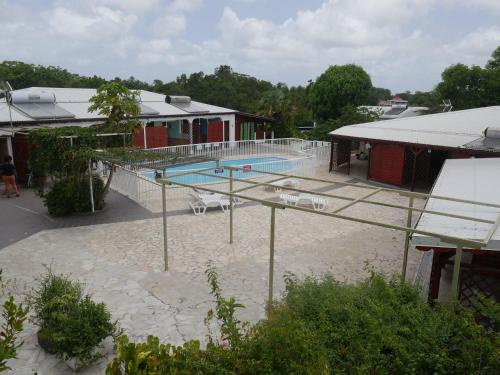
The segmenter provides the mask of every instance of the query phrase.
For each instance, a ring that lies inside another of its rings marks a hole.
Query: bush
[[[356,286],[339,283],[330,276],[320,279],[308,278],[304,281],[287,278],[287,288],[283,303],[293,318],[300,320],[312,331],[319,342],[327,350],[329,365],[332,371],[354,373],[394,373],[403,374],[426,373],[446,374],[469,373],[493,374],[498,371],[500,350],[498,335],[486,331],[474,321],[473,316],[458,305],[453,309],[447,306],[438,305],[431,307],[422,300],[418,290],[396,277],[388,281],[381,275],[373,274],[370,278]]]
[[[156,337],[149,337],[146,343],[129,343],[127,336],[117,339],[117,356],[108,366],[107,375],[189,374],[330,374],[456,374],[460,373],[495,374],[500,366],[500,340],[497,332],[488,332],[476,324],[471,314],[459,307],[429,306],[421,298],[418,290],[397,278],[387,281],[384,276],[376,274],[356,286],[339,283],[330,276],[319,279],[309,277],[302,282],[291,276],[286,277],[286,290],[283,300],[272,307],[267,318],[249,328],[234,318],[234,311],[239,306],[233,298],[223,299],[213,267],[206,272],[216,303],[216,313],[209,312],[208,320],[215,316],[220,324],[221,339],[211,337],[205,350],[201,349],[198,341],[190,341],[179,347],[160,343]]]
[[[82,284],[70,280],[67,276],[55,275],[50,271],[41,280],[40,287],[32,292],[30,298],[35,314],[34,321],[41,329],[38,335],[40,345],[49,352],[57,355],[64,359],[75,358],[80,365],[88,365],[100,357],[95,350],[105,338],[118,335],[118,329],[117,322],[111,322],[111,316],[104,303],[96,303],[92,301],[90,296],[84,294]]]
[[[28,309],[21,304],[17,305],[12,296],[9,296],[2,305],[2,322],[0,326],[0,373],[11,369],[7,364],[7,360],[17,358],[17,350],[22,344],[17,344],[17,336],[23,329],[23,325],[26,319],[27,319]],[[0,268],[0,297],[3,297],[3,291],[2,271]]]
[[[45,196],[44,204],[48,207],[49,214],[56,216],[65,216],[74,213],[80,213],[91,212],[90,188],[88,175],[83,175],[83,177],[79,176],[71,176],[62,178],[56,181],[50,190]],[[104,205],[105,188],[102,179],[97,175],[93,175],[93,187],[94,205],[96,210],[102,209]]]

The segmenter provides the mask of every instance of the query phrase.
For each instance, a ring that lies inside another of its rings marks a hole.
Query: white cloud
[[[185,12],[189,12],[197,10],[202,6],[203,0],[175,0],[171,3],[170,7],[175,11]]]
[[[462,37],[458,42],[451,44],[445,44],[442,49],[446,54],[452,58],[458,59],[450,62],[453,63],[459,62],[467,64],[477,64],[479,56],[483,62],[489,59],[494,49],[500,45],[500,28],[495,26],[494,27],[484,28],[480,28]]]
[[[179,14],[167,14],[155,20],[153,26],[153,30],[156,35],[175,36],[183,35],[186,30],[186,16]]]
[[[157,8],[161,4],[160,0],[91,0],[91,2],[95,4],[113,7],[117,7],[127,11],[134,12],[144,12],[153,10]]]
[[[51,0],[42,7],[34,0],[0,0],[0,22],[3,32],[0,38],[0,61],[6,59],[61,66],[83,74],[100,74],[108,77],[133,75],[142,79],[172,79],[181,72],[208,71],[221,64],[229,64],[236,70],[275,82],[282,81],[292,84],[303,84],[319,75],[331,64],[355,63],[361,65],[371,74],[374,84],[395,89],[429,89],[438,82],[441,71],[451,63],[460,62],[483,65],[495,47],[500,44],[500,19],[492,25],[491,20],[500,1],[479,0],[470,2],[493,11],[488,14],[489,24],[476,19],[481,10],[477,10],[470,23],[464,24],[460,17],[466,18],[472,5],[464,0],[363,0],[326,0],[318,8],[306,10],[311,5],[303,1],[303,11],[284,13],[290,18],[279,22],[272,10],[276,0],[253,1],[256,9],[266,7],[266,17],[250,17],[242,13],[246,6],[223,7],[210,1],[211,11],[203,14],[186,14],[201,9],[204,0],[90,0],[83,2],[68,0]],[[462,12],[456,20],[448,17]]]
[[[135,15],[126,14],[121,11],[100,6],[102,7],[92,7],[90,11],[85,14],[82,12],[78,12],[62,7],[55,7],[51,12],[44,13],[49,25],[59,38],[75,38],[81,40],[104,40],[118,36],[132,28],[137,20]]]
[[[459,5],[473,8],[478,9],[478,8],[500,13],[500,1],[498,0],[446,0],[450,5],[455,6]]]

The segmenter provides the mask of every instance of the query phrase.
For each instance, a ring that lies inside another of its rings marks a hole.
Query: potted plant
[[[50,354],[55,354],[65,361],[72,369],[77,370],[94,362],[104,355],[103,341],[109,337],[116,337],[120,332],[117,322],[112,320],[111,316],[104,303],[95,303],[89,295],[84,293],[83,284],[70,280],[66,275],[55,275],[49,270],[47,274],[42,277],[39,287],[31,292],[30,300],[35,314],[34,321],[40,328],[37,337],[40,346]]]

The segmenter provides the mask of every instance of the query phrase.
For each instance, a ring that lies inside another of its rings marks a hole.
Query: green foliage
[[[106,123],[110,125],[117,125],[125,121],[129,122],[140,114],[140,107],[138,101],[140,93],[134,90],[130,90],[124,86],[116,82],[112,82],[100,86],[97,90],[97,94],[90,99],[89,111],[94,112],[98,112],[99,114],[107,117]]]
[[[91,212],[88,169],[89,161],[95,158],[94,148],[99,140],[95,135],[95,130],[87,128],[69,127],[56,129],[41,129],[30,132],[29,140],[32,147],[29,162],[33,177],[33,187],[38,190],[43,188],[49,175],[55,180],[45,198],[44,202],[48,208],[50,214],[58,216],[67,215],[77,212]],[[93,186],[95,207],[99,209],[103,207],[105,191],[102,180],[97,176],[93,176]],[[64,138],[71,135],[75,136],[72,147],[69,138]]]
[[[418,290],[397,277],[388,280],[384,275],[373,274],[365,281],[355,286],[338,282],[329,274],[321,279],[310,277],[301,282],[291,275],[285,277],[286,289],[283,300],[272,307],[267,318],[250,327],[244,327],[233,317],[235,300],[222,298],[215,270],[211,266],[206,273],[216,302],[216,316],[229,331],[221,330],[222,340],[210,339],[205,350],[201,349],[199,341],[190,341],[179,347],[161,343],[151,335],[145,343],[130,343],[126,336],[117,339],[117,356],[108,366],[107,375],[186,374],[433,374],[456,374],[461,373],[496,374],[500,364],[500,341],[498,333],[486,331],[475,322],[471,314],[459,306],[430,306],[423,301]]]
[[[450,99],[455,109],[464,109],[480,107],[486,105],[485,98],[483,94],[483,88],[485,76],[482,68],[478,66],[469,67],[463,64],[456,64],[444,70],[442,74],[442,82],[437,86],[437,90],[441,96],[446,99]]]
[[[323,74],[319,76],[310,89],[309,99],[312,110],[318,120],[325,120],[338,117],[341,113],[343,108],[348,105],[356,107],[367,103],[372,87],[370,76],[360,67],[352,64],[339,66],[335,65],[328,68]]]
[[[496,302],[493,298],[489,298],[482,294],[478,294],[472,300],[472,306],[478,311],[481,318],[490,322],[491,323],[491,327],[495,332],[500,333],[500,304]]]
[[[0,373],[11,369],[7,365],[7,360],[17,358],[17,350],[23,343],[17,344],[17,338],[20,332],[22,332],[24,323],[27,318],[28,311],[28,307],[25,307],[21,304],[16,304],[13,296],[8,296],[2,306],[2,323],[0,326]],[[3,290],[2,271],[0,268],[0,297],[3,297]]]
[[[0,63],[0,80],[9,81],[14,89],[33,87],[69,87],[92,88],[96,88],[107,81],[103,78],[95,76],[91,77],[85,77],[71,73],[66,70],[59,67],[49,66],[47,67],[39,65],[28,64],[16,61],[4,61]]]
[[[50,190],[44,197],[44,202],[48,209],[49,213],[54,216],[65,216],[74,213],[83,213],[91,211],[89,174],[83,174],[79,176],[72,176],[64,177],[55,181]],[[104,206],[105,189],[103,181],[98,175],[92,174],[94,205],[95,210],[101,210]]]
[[[50,344],[50,351],[64,359],[75,358],[83,365],[88,365],[100,357],[95,351],[101,341],[110,336],[116,337],[119,333],[117,322],[112,322],[111,316],[104,303],[94,303],[89,295],[85,295],[82,284],[70,280],[66,275],[54,275],[49,268],[48,273],[42,277],[39,287],[31,292],[30,298],[35,314],[35,322],[42,329],[38,337]]]
[[[500,69],[500,46],[493,51],[493,52],[490,59],[487,63],[486,66],[487,69]]]
[[[240,344],[242,337],[242,323],[234,317],[236,309],[245,307],[243,305],[236,303],[234,296],[227,299],[222,296],[222,292],[219,286],[217,273],[215,268],[210,265],[206,271],[207,278],[211,289],[211,294],[215,297],[216,307],[216,311],[215,316],[220,323],[221,339],[222,343],[227,344],[232,348],[236,347]],[[212,310],[210,310],[205,321],[207,327],[214,316]],[[212,343],[214,342],[214,338],[210,335],[208,340]]]
[[[432,308],[422,300],[418,290],[396,277],[388,281],[381,275],[372,274],[370,278],[356,286],[339,283],[329,275],[321,279],[309,278],[301,282],[292,277],[286,278],[287,290],[283,303],[293,318],[303,321],[328,353],[329,365],[333,372],[370,374],[375,373],[413,374],[417,373],[452,374],[465,373],[494,374],[500,365],[500,354],[499,337],[476,324],[471,314],[458,307],[454,309],[438,305]]]
[[[384,100],[388,100],[392,98],[391,91],[385,88],[371,87],[370,92],[366,102],[365,105],[378,105],[379,102]]]
[[[375,121],[379,116],[379,114],[362,107],[358,108],[350,106],[347,106],[342,109],[340,116],[334,119],[319,122],[316,127],[307,133],[306,134],[309,139],[314,140],[323,140],[327,141],[330,140],[328,134],[332,131],[341,127],[348,125]]]
[[[459,64],[453,65],[444,70],[442,74],[442,80],[435,89],[442,99],[450,99],[454,109],[465,109],[496,105],[500,105],[500,70],[497,66],[498,61],[500,61],[500,47],[493,52],[492,58],[487,64],[485,69],[478,66],[467,66],[463,64]]]
[[[282,374],[328,374],[325,352],[315,344],[315,339],[301,321],[294,320],[285,310],[274,309],[270,319],[260,322],[251,329],[247,325],[237,320],[234,315],[236,309],[244,306],[237,303],[233,297],[227,299],[223,297],[219,286],[217,272],[210,265],[206,272],[212,295],[215,297],[216,308],[215,314],[210,310],[206,321],[207,325],[215,316],[220,325],[220,338],[213,337],[210,331],[209,341],[205,350],[201,349],[199,341],[195,340],[189,341],[182,346],[177,347],[170,344],[160,344],[159,339],[150,335],[145,343],[131,343],[125,335],[116,339],[117,355],[107,367],[106,374],[111,375],[125,374],[130,375],[171,374]]]
[[[29,138],[31,149],[29,162],[32,173],[33,187],[38,190],[43,190],[48,177],[53,177],[55,181],[46,197],[45,202],[50,214],[58,216],[91,211],[91,204],[88,169],[89,161],[95,160],[98,156],[95,150],[110,147],[124,146],[131,141],[131,135],[140,124],[132,118],[138,115],[140,110],[137,100],[137,92],[131,91],[117,83],[110,83],[102,86],[97,90],[97,94],[91,98],[91,104],[90,109],[108,117],[105,124],[95,125],[88,128],[68,127],[53,129],[41,129],[29,132]],[[104,204],[104,198],[110,184],[112,175],[110,175],[106,187],[98,176],[93,176],[93,186],[95,209],[101,209]],[[127,133],[127,136],[100,137],[106,133]]]

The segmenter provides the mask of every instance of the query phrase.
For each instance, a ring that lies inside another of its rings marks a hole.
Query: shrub
[[[353,373],[396,373],[400,374],[429,373],[443,374],[470,373],[494,374],[498,369],[500,349],[498,336],[476,324],[471,314],[458,306],[452,307],[438,305],[431,307],[422,300],[417,289],[396,277],[388,281],[381,275],[373,274],[370,278],[356,286],[339,283],[330,276],[319,279],[310,277],[301,282],[289,276],[283,303],[293,318],[303,321],[328,353],[329,366],[334,371]]]
[[[28,309],[21,304],[17,305],[12,296],[9,296],[2,305],[2,323],[0,326],[0,373],[11,369],[7,364],[7,360],[16,358],[17,354],[17,350],[22,344],[18,344],[16,340],[18,335],[23,329],[23,325],[26,319],[27,319]],[[2,271],[0,268],[0,298],[3,294]]]
[[[310,277],[301,282],[292,276],[286,277],[286,291],[282,301],[274,304],[267,318],[250,327],[237,321],[233,314],[238,306],[234,298],[226,299],[222,295],[214,268],[209,268],[207,275],[216,304],[215,313],[209,312],[208,318],[216,317],[220,324],[221,339],[211,337],[205,350],[201,349],[198,341],[190,341],[179,347],[160,343],[156,337],[149,337],[146,343],[129,343],[127,336],[117,339],[117,356],[108,366],[107,375],[189,374],[327,374],[331,373],[350,374],[455,374],[459,373],[496,374],[500,364],[500,341],[497,332],[487,332],[475,322],[471,314],[459,307],[429,306],[421,298],[418,290],[397,278],[387,280],[383,275],[373,274],[365,281],[356,286],[340,283],[329,275],[319,279]]]
[[[40,287],[32,292],[30,298],[35,314],[35,322],[41,329],[38,335],[40,345],[49,352],[65,359],[75,358],[80,365],[88,365],[100,357],[96,352],[96,348],[106,337],[118,335],[118,329],[117,322],[112,322],[111,316],[104,303],[96,303],[92,301],[90,296],[84,294],[82,284],[70,280],[66,275],[54,275],[50,270],[41,280]]]
[[[91,212],[90,186],[88,174],[82,176],[70,176],[62,178],[56,181],[49,192],[45,196],[44,202],[47,207],[50,214],[56,216],[63,216],[75,213]],[[105,192],[103,180],[98,176],[93,174],[93,187],[94,205],[96,210],[102,209],[104,205],[104,198]]]

